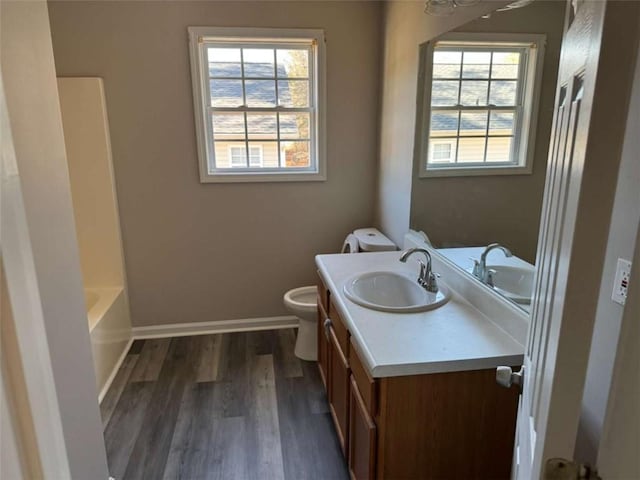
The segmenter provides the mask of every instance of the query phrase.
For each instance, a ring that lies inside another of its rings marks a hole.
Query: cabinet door
[[[361,480],[375,479],[376,428],[375,424],[370,416],[367,408],[358,389],[355,378],[351,375],[350,388],[350,413],[349,456],[348,460],[350,473],[352,479]]]
[[[349,393],[349,378],[350,374],[347,361],[341,349],[333,328],[329,326],[330,348],[330,356],[329,397],[330,407],[343,453],[347,458],[348,446],[348,437]]]
[[[329,377],[329,344],[328,331],[325,327],[325,322],[328,318],[325,310],[320,300],[318,303],[318,319],[317,326],[318,330],[317,334],[318,350],[318,364],[320,375],[328,395],[330,386]]]

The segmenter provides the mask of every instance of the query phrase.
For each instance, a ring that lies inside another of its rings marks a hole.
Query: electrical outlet
[[[631,267],[631,262],[623,259],[619,258],[617,262],[617,266],[613,288],[612,295],[612,300],[621,305],[625,305],[628,290]]]

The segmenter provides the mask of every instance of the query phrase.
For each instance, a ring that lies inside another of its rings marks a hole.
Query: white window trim
[[[258,149],[259,153],[259,167],[253,166],[253,168],[261,168],[264,162],[263,145],[249,145],[249,150],[254,149]],[[232,152],[235,147],[239,149],[244,150],[244,144],[242,147],[234,145],[228,145],[228,154],[230,161],[230,166],[232,163]],[[249,158],[249,168],[251,168],[251,158]],[[250,151],[248,155],[251,155]],[[243,167],[246,168],[248,167]]]
[[[416,131],[415,140],[417,145],[416,152],[416,161],[419,178],[467,176],[508,175],[532,174],[537,121],[546,39],[545,34],[477,33],[467,33],[457,32],[444,35],[421,46],[421,62],[418,84],[418,105],[422,107],[417,111]],[[520,135],[518,164],[497,164],[493,165],[484,164],[480,167],[464,164],[458,167],[454,164],[428,165],[431,104],[431,89],[434,45],[439,41],[501,43],[518,45],[524,43],[531,43],[535,51],[528,55],[525,68],[524,81],[532,88],[524,88],[523,112],[518,131],[528,133]]]
[[[239,183],[262,182],[318,181],[326,181],[326,67],[326,60],[324,31],[319,29],[242,28],[210,27],[188,27],[196,133],[198,150],[200,178],[201,183]],[[219,170],[214,173],[210,173],[208,158],[212,155],[213,141],[209,140],[207,133],[210,124],[204,102],[209,100],[208,85],[205,85],[204,69],[209,67],[203,60],[206,50],[202,47],[201,38],[211,37],[236,39],[240,42],[250,40],[269,41],[267,40],[281,41],[285,39],[298,40],[315,40],[315,55],[310,58],[310,67],[315,74],[316,84],[316,95],[312,100],[316,109],[316,121],[311,123],[316,138],[311,147],[314,151],[315,164],[312,170],[306,169],[298,171],[279,169],[251,169],[246,172],[233,171],[226,173]]]

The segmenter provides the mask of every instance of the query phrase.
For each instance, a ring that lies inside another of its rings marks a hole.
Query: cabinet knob
[[[500,366],[496,368],[496,380],[498,384],[506,388],[510,388],[514,385],[518,387],[521,394],[522,390],[524,381],[524,366],[520,368],[519,372],[513,372],[511,367],[504,366]]]
[[[331,320],[330,318],[326,318],[323,324],[324,328],[325,335],[327,339],[328,341],[330,336],[329,334],[329,330],[332,324]]]

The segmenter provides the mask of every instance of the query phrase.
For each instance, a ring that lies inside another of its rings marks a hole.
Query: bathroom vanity
[[[495,381],[495,368],[500,365],[519,366],[522,360],[523,346],[453,290],[448,303],[431,311],[412,313],[389,313],[365,308],[349,300],[344,293],[344,286],[357,273],[369,271],[391,271],[409,276],[418,275],[418,264],[416,260],[400,264],[400,251],[351,255],[321,255],[315,258],[318,268],[318,363],[341,446],[353,479],[386,478],[510,478],[518,401],[518,390],[501,388]]]

